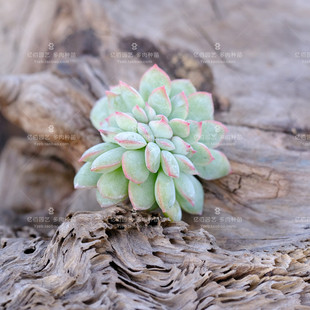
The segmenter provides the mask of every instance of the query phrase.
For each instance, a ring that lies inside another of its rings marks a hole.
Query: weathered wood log
[[[213,236],[203,229],[191,231],[184,222],[173,224],[157,216],[127,211],[122,208],[112,207],[101,212],[93,213],[81,212],[67,218],[54,235],[51,241],[43,240],[32,233],[7,231],[8,238],[2,237],[1,242],[0,274],[1,288],[0,304],[6,309],[26,309],[30,305],[39,309],[192,309],[255,309],[259,308],[288,309],[306,309],[310,303],[309,264],[309,241],[297,242],[282,251],[271,248],[262,252],[239,251],[231,252],[218,247]]]
[[[0,199],[1,203],[0,207],[1,213],[0,223],[12,226],[20,226],[36,224],[27,220],[29,216],[43,217],[51,213],[58,215],[63,215],[63,209],[67,207],[67,200],[72,197],[73,189],[72,179],[74,176],[74,170],[72,166],[63,161],[64,154],[59,147],[51,145],[48,141],[36,141],[37,144],[31,144],[29,140],[22,138],[14,138],[10,139],[1,155],[0,166]],[[43,231],[48,232],[45,228]]]
[[[184,215],[184,222],[173,224],[157,215],[131,212],[131,205],[111,208],[102,211],[71,214],[53,235],[54,225],[48,236],[48,228],[55,215],[47,214],[42,233],[24,225],[9,203],[0,207],[2,219],[17,218],[15,227],[4,220],[1,232],[1,277],[0,306],[5,309],[26,309],[34,306],[40,309],[203,309],[306,309],[310,307],[309,262],[309,193],[310,157],[308,136],[310,111],[308,107],[309,89],[307,84],[308,68],[301,55],[305,48],[304,41],[295,37],[305,37],[309,18],[301,13],[306,10],[306,4],[272,3],[266,12],[252,3],[240,10],[240,2],[214,2],[196,5],[192,0],[179,5],[178,1],[141,2],[127,1],[103,3],[96,1],[33,1],[20,12],[15,7],[23,7],[23,1],[14,0],[6,3],[0,13],[0,25],[8,30],[19,14],[23,27],[4,32],[0,50],[8,55],[0,61],[0,72],[5,74],[0,79],[0,110],[5,117],[28,133],[29,150],[39,148],[35,160],[39,163],[55,164],[55,157],[47,159],[46,154],[57,154],[60,174],[68,175],[79,166],[77,160],[85,149],[101,139],[89,122],[88,114],[96,99],[102,96],[107,87],[120,79],[137,86],[139,77],[149,64],[156,62],[174,78],[190,77],[199,90],[211,91],[215,94],[216,118],[226,124],[230,131],[222,148],[232,162],[233,173],[219,181],[205,182],[205,209],[202,217]],[[94,210],[98,208],[91,193],[78,191],[57,201],[59,217],[76,210]],[[3,186],[10,169],[6,166],[10,158],[8,151],[2,156],[1,197],[8,191],[12,203],[16,189]],[[36,144],[40,135],[49,145],[45,151]],[[43,195],[37,209],[46,213]],[[16,152],[21,163],[29,152]],[[61,182],[53,186],[54,191],[62,189]],[[48,53],[41,59],[36,54],[40,52]],[[16,41],[20,42],[20,50],[15,49]],[[208,53],[219,55],[210,60]],[[130,13],[136,7],[134,20]],[[33,168],[30,172],[35,179],[36,174]],[[132,53],[128,59],[122,53]],[[183,21],[174,24],[170,19]],[[286,9],[293,13],[288,17]],[[296,15],[300,17],[296,27]]]

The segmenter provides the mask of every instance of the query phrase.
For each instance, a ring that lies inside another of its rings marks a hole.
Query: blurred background
[[[0,197],[1,223],[11,227],[29,225],[47,234],[61,222],[69,211],[98,209],[93,193],[73,190],[72,181],[78,165],[77,160],[84,150],[99,138],[88,121],[88,114],[95,101],[103,95],[108,86],[122,80],[136,87],[143,72],[155,62],[173,78],[190,78],[198,90],[212,92],[216,111],[215,119],[225,123],[230,131],[222,148],[232,162],[234,173],[225,179],[206,185],[206,198],[208,207],[201,218],[185,217],[192,226],[204,225],[227,246],[242,246],[245,234],[248,238],[263,237],[271,224],[275,236],[284,236],[296,230],[301,232],[310,222],[300,223],[295,219],[309,216],[307,186],[310,163],[309,154],[310,137],[309,74],[310,52],[310,3],[306,1],[273,0],[190,1],[88,0],[12,0],[0,0],[0,147],[1,151],[0,170]],[[233,223],[208,228],[208,221],[220,221],[221,214],[226,218],[233,218]]]

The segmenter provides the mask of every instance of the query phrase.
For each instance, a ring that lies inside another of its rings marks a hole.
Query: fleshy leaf
[[[163,150],[161,153],[161,165],[166,175],[174,178],[178,178],[179,176],[179,168],[178,163],[176,159],[173,154],[168,151]]]
[[[121,81],[120,82],[120,86],[121,96],[127,107],[130,112],[134,106],[137,105],[143,108],[144,108],[145,104],[143,99],[137,90],[136,90],[132,87]]]
[[[147,179],[144,183],[140,184],[137,184],[133,182],[129,181],[128,191],[129,197],[130,200],[132,205],[135,210],[145,210],[149,209],[154,205],[155,201],[155,195],[154,191],[156,176],[156,174],[150,173]]]
[[[211,154],[210,150],[204,144],[199,142],[196,142],[192,144],[192,146],[196,152],[196,153],[192,155],[191,160],[195,165],[201,165],[201,166],[209,164],[214,158],[213,157]]]
[[[156,114],[160,114],[164,115],[168,117],[170,115],[171,111],[171,103],[164,86],[162,86],[153,90],[149,97],[148,102],[149,105],[155,110]]]
[[[122,99],[121,95],[111,91],[106,91],[106,95],[108,100],[108,103],[109,111],[112,113],[117,111],[122,112],[128,112],[130,111],[127,106],[123,99]]]
[[[175,146],[175,151],[174,149],[173,153],[186,155],[188,154],[193,150],[190,144],[186,142],[181,138],[177,136],[174,136],[171,140]]]
[[[110,91],[118,95],[122,94],[121,93],[121,86],[120,84],[116,84],[118,85],[110,86]]]
[[[144,150],[137,150],[133,151],[127,151],[123,154],[122,161],[122,166],[125,177],[131,181],[138,184],[145,182],[148,177],[150,172],[149,171],[146,167],[145,158],[145,154]]]
[[[146,123],[148,122],[148,118],[146,113],[142,107],[141,109],[141,107],[137,105],[133,107],[132,112],[135,118],[138,122]]]
[[[153,120],[155,118],[156,114],[155,110],[147,103],[146,102],[145,110],[149,121]]]
[[[121,166],[121,162],[122,156],[123,154],[126,150],[121,147],[117,147],[117,148],[112,149],[102,154],[94,160],[91,166],[91,171],[103,173],[107,173],[115,170]]]
[[[130,131],[135,132],[137,129],[137,124],[138,124],[135,118],[130,115],[126,113],[120,112],[115,112],[115,117],[117,124],[119,128],[125,131]]]
[[[213,120],[214,108],[211,94],[206,92],[197,92],[189,96],[188,100],[189,106],[189,112],[187,118],[191,120],[201,121],[208,120]]]
[[[166,92],[169,96],[171,88],[171,81],[168,75],[161,69],[155,64],[149,69],[145,72],[141,79],[140,84],[139,91],[145,101],[147,101],[149,96],[154,89],[163,86],[165,86]]]
[[[76,175],[74,179],[74,186],[76,189],[79,188],[83,188],[96,187],[98,181],[102,174],[93,172],[89,169],[91,168],[91,164],[89,161],[82,166]]]
[[[92,147],[85,151],[79,160],[80,162],[84,161],[85,162],[91,162],[95,159],[100,155],[108,151],[117,147],[118,147],[118,145],[114,143],[101,143]]]
[[[97,189],[96,191],[96,197],[97,201],[102,208],[107,207],[113,206],[119,203],[124,200],[124,198],[118,199],[111,199],[102,197],[99,191]]]
[[[202,132],[202,122],[200,122],[188,120],[188,121],[190,124],[190,132],[189,136],[185,138],[186,141],[190,143],[197,142],[201,138]]]
[[[176,200],[172,207],[171,207],[165,210],[167,211],[163,214],[170,219],[170,220],[174,222],[181,221],[182,217],[182,211],[179,204],[177,200]]]
[[[145,140],[140,134],[132,132],[121,132],[114,137],[114,140],[121,146],[126,149],[138,149],[142,148],[146,145],[146,141]]]
[[[188,101],[186,97],[184,92],[182,92],[172,97],[171,101],[172,107],[172,111],[170,115],[170,118],[178,118],[185,119],[187,118],[189,106],[188,105]]]
[[[98,189],[102,197],[112,199],[114,200],[123,199],[128,195],[128,179],[125,177],[121,168],[118,168],[118,169],[108,173],[101,176],[97,184]]]
[[[159,120],[163,121],[167,123],[170,121],[168,119],[165,115],[159,114],[155,116],[153,120],[158,120],[161,121]]]
[[[111,114],[103,120],[104,121],[100,123],[101,127],[101,128],[112,127],[118,127],[116,120],[116,114],[115,112]]]
[[[174,183],[172,178],[166,175],[163,171],[159,171],[155,184],[155,195],[156,201],[159,206],[163,212],[167,212],[165,211],[174,205],[175,201],[175,188]]]
[[[194,206],[190,204],[187,200],[177,193],[177,199],[182,209],[187,212],[191,214],[196,214],[201,215],[203,210],[204,200],[204,193],[203,188],[200,182],[194,177],[190,175],[188,177],[190,178],[195,190],[195,199]]]
[[[104,127],[106,128],[99,129],[99,131],[103,140],[106,142],[115,143],[114,137],[118,134],[122,132],[122,130],[120,128],[116,127]]]
[[[154,140],[154,136],[152,131],[151,128],[147,125],[143,123],[138,123],[138,133],[148,142],[153,142]]]
[[[200,142],[204,143],[207,147],[211,148],[215,148],[216,147],[220,144],[228,130],[227,129],[222,123],[216,121],[212,121],[208,120],[210,121],[203,121],[202,124],[202,134],[199,141]]]
[[[160,120],[154,120],[149,122],[149,125],[155,137],[160,138],[164,138],[169,139],[173,136],[173,132],[166,119],[164,116],[163,117],[162,115]]]
[[[145,149],[145,158],[146,166],[149,171],[153,173],[157,173],[158,170],[160,165],[160,154],[161,152],[159,146],[155,143],[152,142],[148,143]]]
[[[180,173],[180,176],[174,180],[175,187],[179,195],[183,197],[185,199],[193,206],[194,206],[195,200],[195,191],[194,186],[191,179],[190,179],[188,175],[184,173]]]
[[[198,174],[198,172],[195,167],[191,160],[187,157],[183,155],[178,154],[174,154],[175,157],[179,165],[180,171],[186,173],[186,174],[190,174],[195,175],[193,174]]]
[[[178,137],[184,138],[188,137],[190,133],[190,123],[182,119],[176,118],[169,120],[169,124],[172,129],[175,136],[180,136]]]
[[[108,101],[107,97],[104,97],[102,98],[96,102],[91,111],[90,115],[90,119],[93,125],[96,129],[100,129],[100,124],[105,118],[109,116],[110,113],[108,107]]]
[[[156,140],[155,140],[157,145],[163,150],[171,151],[175,149],[175,146],[171,140],[160,138],[156,138]]]
[[[204,166],[196,166],[197,171],[199,172],[199,176],[204,179],[208,180],[212,180],[220,178],[225,176],[229,174],[231,170],[229,162],[225,155],[221,152],[217,150],[210,149],[211,155],[213,156],[214,160],[209,163],[208,165]]]
[[[170,96],[171,98],[176,95],[184,91],[185,95],[188,96],[196,92],[196,89],[192,83],[187,79],[176,79],[171,82],[171,89]]]

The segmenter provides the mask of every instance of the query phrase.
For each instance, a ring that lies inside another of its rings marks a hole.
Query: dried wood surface
[[[52,309],[194,309],[259,309],[269,308],[278,309],[291,309],[295,306],[309,303],[310,286],[309,281],[309,242],[298,242],[287,248],[285,253],[272,249],[264,252],[228,251],[217,246],[215,238],[203,229],[194,231],[189,230],[185,223],[172,224],[156,216],[133,213],[120,208],[111,208],[98,213],[83,212],[70,215],[49,241],[34,236],[30,237],[27,231],[7,231],[2,239],[1,274],[1,306],[16,309],[26,309],[30,306]]]
[[[150,2],[120,1],[27,1],[15,0],[3,3],[0,18],[2,30],[0,51],[5,56],[0,62],[0,109],[6,118],[27,132],[28,138],[11,140],[2,154],[0,162],[1,257],[0,306],[5,309],[198,309],[310,309],[309,250],[309,208],[310,142],[301,137],[309,133],[309,68],[299,53],[305,50],[308,24],[309,4],[302,0],[296,5],[288,1],[263,2],[219,1],[206,3],[169,1]],[[139,75],[151,64],[135,56],[135,64],[113,56],[115,51],[130,52],[159,52],[159,59],[149,58],[150,62],[156,62],[174,78],[190,77],[199,90],[211,91],[215,94],[216,119],[225,123],[230,131],[230,139],[226,139],[222,148],[232,163],[233,173],[219,181],[205,182],[205,211],[201,217],[184,216],[184,222],[172,224],[156,215],[137,214],[120,207],[99,211],[91,191],[72,191],[72,176],[79,165],[77,160],[85,149],[100,140],[88,119],[89,112],[96,99],[103,95],[107,87],[121,79],[137,87]],[[214,46],[218,42],[222,51],[243,53],[240,59],[219,58],[220,63],[204,63],[196,54],[200,52],[219,52]],[[28,54],[40,51],[77,53],[66,62],[49,58],[41,64]],[[57,221],[49,228],[39,227],[32,218],[51,217],[50,207],[61,218],[74,211],[82,211],[71,215],[57,229]],[[45,140],[35,140],[36,136],[44,136]],[[137,51],[131,47],[133,43],[137,44]],[[19,25],[12,27],[18,17]]]

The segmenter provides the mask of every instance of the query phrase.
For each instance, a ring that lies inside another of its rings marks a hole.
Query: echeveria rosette
[[[104,142],[94,146],[85,152],[79,160],[85,162],[74,179],[75,188],[97,187],[97,200],[102,207],[114,205],[123,201],[128,197],[134,209],[139,210],[152,210],[159,206],[165,215],[175,222],[181,220],[182,214],[181,209],[192,214],[202,214],[204,199],[203,187],[195,175],[207,180],[211,180],[223,177],[230,172],[230,166],[225,154],[215,149],[221,142],[227,129],[224,125],[213,120],[214,109],[211,94],[204,92],[198,92],[189,80],[180,79],[171,81],[167,74],[155,64],[143,76],[140,82],[139,92],[123,82],[106,92],[106,96],[100,99],[92,109],[90,117],[93,124],[99,131]]]

